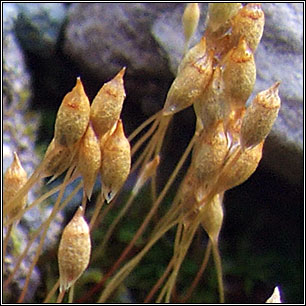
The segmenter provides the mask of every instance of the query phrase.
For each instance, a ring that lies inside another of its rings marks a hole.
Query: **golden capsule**
[[[200,130],[204,127],[207,131],[213,128],[219,121],[224,119],[229,110],[227,110],[228,106],[224,103],[225,99],[224,94],[224,84],[221,71],[220,66],[217,66],[214,71],[212,78],[209,83],[204,93],[200,97],[193,105],[197,118],[198,125]]]
[[[195,146],[193,151],[192,160],[192,165],[194,168],[195,174],[200,181],[208,181],[214,177],[222,165],[223,165],[224,159],[227,153],[228,149],[227,139],[224,130],[223,124],[220,120],[215,129],[208,131],[203,131],[200,136],[199,140]]]
[[[214,197],[211,201],[202,206],[200,212],[202,215],[201,224],[204,229],[208,235],[211,241],[216,242],[218,241],[219,234],[222,226],[224,213],[223,214],[222,198],[223,198],[222,194],[218,194],[214,196]]]
[[[81,174],[83,178],[84,187],[85,193],[90,201],[92,192],[96,179],[98,173],[101,166],[101,153],[100,146],[99,142],[91,125],[89,124],[86,132],[80,144],[78,156],[77,169]]]
[[[27,174],[21,164],[16,152],[14,152],[14,158],[12,164],[8,168],[4,174],[3,181],[3,206],[5,207],[15,196],[20,189],[24,186],[27,181]],[[27,200],[27,196],[23,196],[18,202],[19,203],[14,203],[14,207],[8,215],[10,219],[11,218],[15,217],[18,213],[21,210],[25,207]]]
[[[58,259],[60,279],[60,291],[67,290],[70,288],[83,273],[87,267],[89,263],[91,250],[91,242],[90,238],[89,227],[83,216],[83,210],[81,206],[80,206],[71,221],[67,225],[64,230],[60,242],[58,252]]]
[[[76,86],[65,96],[59,109],[57,115],[55,124],[54,139],[57,144],[64,146],[71,146],[77,143],[81,139],[85,132],[89,122],[90,110],[90,105],[82,84],[80,78],[77,78]]]
[[[247,44],[252,51],[255,52],[263,34],[264,25],[265,21],[264,13],[262,10],[260,3],[249,3],[243,7],[237,14],[237,15],[233,17],[232,22],[232,27],[231,40],[233,44],[237,44],[240,38],[243,37],[245,38]]]
[[[225,158],[228,152],[228,147],[227,138],[224,131],[223,122],[221,120],[213,130],[209,131],[203,130],[199,140],[195,146],[192,157],[192,164],[191,164],[194,169],[194,174],[197,179],[198,183],[198,187],[195,191],[195,195],[198,202],[199,202],[203,199],[210,187],[214,184],[218,174],[220,170],[223,165]]]
[[[129,142],[124,133],[122,121],[119,120],[116,128],[113,134],[106,140],[101,148],[102,155],[101,168],[102,188],[102,192],[108,204],[113,198],[122,186],[126,180],[129,174],[131,165],[131,157],[130,146]]]
[[[125,66],[113,79],[108,82],[104,84],[97,94],[92,103],[90,113],[90,119],[92,123],[94,130],[99,138],[103,136],[108,130],[110,130],[120,117],[124,100],[126,96],[124,87],[124,83],[123,78],[125,71]]]
[[[188,3],[185,8],[184,13],[182,17],[182,23],[184,31],[185,41],[185,53],[188,49],[189,43],[190,40],[197,28],[200,16],[200,11],[198,3]]]
[[[260,161],[262,156],[262,152],[264,141],[255,146],[249,149],[244,150],[236,161],[229,167],[225,173],[223,172],[217,182],[217,189],[216,193],[222,192],[232,188],[241,184],[247,180],[255,171]],[[235,154],[228,160],[227,164],[231,163],[232,160],[235,159]]]
[[[230,50],[222,62],[221,67],[223,71],[223,77],[225,89],[225,94],[228,104],[234,109],[244,108],[246,102],[253,90],[254,85],[256,80],[256,67],[253,52],[248,46],[245,39],[241,38],[237,46]]]
[[[273,86],[266,90],[261,92],[255,97],[250,105],[247,109],[242,121],[241,132],[240,137],[241,145],[245,148],[257,145],[260,142],[265,139],[271,130],[274,123],[278,115],[281,103],[278,93],[279,81],[273,85]]]
[[[203,52],[199,52],[199,56],[194,57],[194,55],[190,56],[186,55],[187,56],[186,63],[188,58],[188,64],[184,64],[183,68],[179,69],[179,73],[173,82],[168,92],[165,104],[163,110],[163,115],[165,116],[172,115],[192,105],[203,93],[211,77],[212,73],[212,62],[213,52],[206,52],[206,41],[204,37],[199,41],[200,46],[196,46],[197,50],[203,50]],[[189,63],[190,58],[195,59]]]

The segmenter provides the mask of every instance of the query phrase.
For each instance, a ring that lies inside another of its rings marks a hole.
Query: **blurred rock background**
[[[4,125],[3,155],[5,169],[13,150],[27,153],[20,156],[21,162],[31,164],[30,173],[40,158],[35,153],[34,144],[43,151],[52,138],[56,113],[64,95],[73,88],[77,75],[81,77],[88,95],[91,100],[103,84],[114,76],[122,67],[126,65],[125,86],[127,95],[122,116],[127,135],[131,133],[139,124],[162,107],[168,90],[174,78],[177,66],[182,56],[183,38],[181,19],[184,8],[184,3],[15,3],[3,3],[4,39],[3,43]],[[279,116],[265,144],[263,158],[255,174],[244,184],[226,193],[225,200],[225,222],[221,237],[221,248],[224,258],[228,302],[263,302],[272,292],[275,285],[280,285],[286,302],[299,303],[303,298],[303,192],[304,174],[303,149],[303,3],[263,3],[266,20],[264,35],[256,53],[257,77],[254,94],[269,87],[276,81],[281,81],[280,94],[282,105]],[[194,116],[192,109],[188,109],[176,116],[170,130],[165,156],[172,156],[164,162],[172,169],[193,132]],[[208,3],[200,3],[202,15],[198,30],[191,45],[199,40],[204,31],[204,22]]]

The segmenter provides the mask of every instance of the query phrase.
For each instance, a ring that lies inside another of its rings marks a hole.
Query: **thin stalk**
[[[174,258],[172,258],[169,263],[167,267],[162,275],[155,284],[154,286],[146,297],[144,301],[144,303],[149,303],[152,298],[156,292],[160,287],[163,282],[170,272],[173,266],[174,262]]]
[[[74,288],[75,284],[74,284],[70,287],[68,299],[68,303],[71,304],[73,303],[74,292]]]
[[[65,290],[64,290],[60,292],[56,301],[56,303],[59,303],[57,304],[62,303],[62,301],[65,295]]]
[[[56,291],[59,287],[60,283],[60,279],[58,279],[54,286],[52,288],[43,302],[44,303],[48,303],[51,298],[52,298]]]
[[[180,299],[180,303],[186,303],[186,301],[188,301],[201,278],[201,277],[204,272],[206,268],[210,257],[212,246],[211,240],[209,240],[205,252],[201,266],[197,274],[188,290],[184,296],[184,297]]]
[[[199,226],[195,224],[193,224],[191,228],[184,228],[182,239],[179,249],[179,254],[177,257],[173,271],[169,279],[167,294],[166,293],[165,301],[166,303],[170,303],[171,294],[175,284],[178,274],[180,268],[182,264],[190,245],[193,239],[195,232]]]
[[[136,194],[134,193],[132,193],[128,200],[120,211],[120,212],[111,224],[108,229],[108,230],[105,235],[103,241],[99,247],[99,250],[104,250],[107,243],[114,229],[118,223],[125,214],[128,209],[129,209],[135,198]],[[101,254],[98,250],[97,254]]]
[[[158,112],[150,117],[146,120],[130,134],[128,138],[129,142],[131,142],[141,131],[153,121],[159,116],[160,116],[161,112],[160,110],[159,112]]]
[[[3,244],[3,261],[5,261],[7,246],[8,246],[9,238],[10,238],[13,227],[12,223],[11,225],[8,226],[7,231]],[[3,266],[4,268],[4,265]]]
[[[218,248],[218,241],[216,240],[217,241],[212,241],[212,248],[214,260],[216,268],[218,282],[219,292],[219,297],[220,303],[224,303],[225,302],[224,293],[223,279],[222,266],[221,257]]]
[[[159,122],[159,117],[158,120],[156,120],[148,131],[134,144],[132,149],[131,154],[133,156],[143,144],[149,137],[153,134],[157,127]]]
[[[89,225],[90,231],[92,231],[96,220],[103,205],[105,201],[103,197],[102,192],[99,195],[95,205],[95,209],[91,218]]]

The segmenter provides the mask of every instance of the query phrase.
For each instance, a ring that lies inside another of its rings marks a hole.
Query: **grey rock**
[[[17,14],[15,24],[15,28],[19,41],[24,49],[34,54],[38,54],[44,57],[48,57],[55,52],[56,44],[58,41],[60,31],[66,16],[66,6],[62,3],[16,3]]]
[[[150,26],[155,17],[165,9],[175,7],[177,4],[119,3],[78,3],[71,6],[69,10],[68,22],[65,34],[65,54],[71,56],[76,62],[86,66],[93,72],[101,77],[108,77],[112,76],[120,70],[123,66],[127,66],[127,72],[131,75],[140,74],[147,77],[160,77],[165,75],[165,67],[167,67],[167,62],[159,46],[150,34]]]

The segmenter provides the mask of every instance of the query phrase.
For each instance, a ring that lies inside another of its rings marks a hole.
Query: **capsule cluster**
[[[64,98],[56,117],[54,137],[49,146],[45,155],[43,172],[45,176],[53,176],[53,180],[70,167],[74,168],[76,174],[82,176],[83,181],[84,195],[90,200],[93,188],[99,172],[101,174],[102,186],[101,192],[107,202],[111,201],[122,186],[129,175],[131,164],[131,152],[129,142],[125,135],[122,121],[120,116],[125,96],[123,77],[126,68],[123,68],[113,79],[103,85],[90,106],[89,102],[80,79],[78,77],[76,85]],[[58,258],[60,278],[60,291],[67,291],[82,274],[87,267],[89,262],[91,249],[90,234],[88,225],[84,218],[84,209],[80,206],[73,218],[64,229],[58,251]]]
[[[206,30],[201,40],[185,54],[179,66],[177,75],[168,93],[163,112],[163,116],[168,116],[193,105],[197,120],[196,130],[197,140],[193,148],[191,164],[181,187],[180,196],[181,202],[189,222],[193,211],[205,210],[202,225],[209,235],[216,237],[218,231],[215,225],[221,226],[222,217],[220,200],[223,192],[244,182],[255,171],[262,156],[262,150],[265,139],[269,133],[276,118],[280,107],[280,99],[278,95],[279,81],[268,89],[257,94],[247,108],[246,103],[252,93],[256,78],[256,67],[254,55],[263,33],[264,23],[264,14],[259,3],[250,3],[243,6],[241,3],[209,3],[208,16],[206,22]]]
[[[81,80],[78,77],[75,87],[64,98],[57,114],[55,125],[54,137],[45,153],[43,173],[44,176],[53,176],[52,180],[56,178],[70,167],[75,168],[76,173],[82,176],[85,196],[90,200],[97,176],[100,172],[102,181],[102,192],[107,202],[110,202],[124,183],[130,171],[131,160],[130,145],[124,133],[123,124],[120,117],[125,96],[123,77],[126,69],[124,67],[113,79],[104,84],[94,99],[91,106],[84,90]]]

